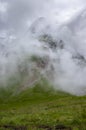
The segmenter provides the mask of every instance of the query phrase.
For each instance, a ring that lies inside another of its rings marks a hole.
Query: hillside
[[[86,96],[79,97],[70,95],[66,93],[58,91],[54,91],[46,82],[44,86],[42,84],[38,83],[33,87],[23,91],[18,94],[13,95],[11,92],[11,90],[1,90],[0,93],[0,130],[86,130]]]

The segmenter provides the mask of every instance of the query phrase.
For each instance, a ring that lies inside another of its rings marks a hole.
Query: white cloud
[[[51,51],[46,52],[49,57],[50,57],[52,62],[53,57],[54,55],[56,59],[60,58],[60,65],[59,65],[56,60],[56,64],[52,63],[54,65],[55,69],[56,83],[61,85],[61,88],[66,91],[76,94],[78,93],[78,89],[79,87],[79,92],[82,90],[86,83],[85,74],[86,76],[86,69],[82,68],[73,61],[71,57],[72,57],[73,53],[76,54],[77,52],[84,56],[86,59],[86,35],[85,37],[86,31],[86,13],[82,13],[86,11],[86,1],[84,0],[9,0],[4,0],[2,1],[4,2],[0,1],[0,53],[0,66],[3,71],[0,74],[2,80],[2,77],[5,81],[6,79],[7,73],[5,77],[5,73],[9,70],[9,73],[16,71],[19,64],[25,57],[25,56],[36,53],[40,55],[45,55],[45,51],[43,50],[42,49],[42,43],[41,43],[36,39],[32,39],[29,35],[27,30],[29,30],[28,27],[29,26],[33,24],[33,21],[37,21],[39,17],[44,17],[44,21],[38,25],[37,24],[35,25],[37,29],[37,33],[44,31],[45,33],[45,30],[55,38],[56,38],[58,42],[58,39],[62,39],[64,41],[66,48],[58,54],[58,52],[54,53],[55,52]],[[64,72],[65,73],[60,73],[60,70]],[[68,87],[72,85],[74,86],[69,88]],[[2,74],[4,71],[4,77]],[[5,55],[9,57],[7,57],[3,56]],[[58,76],[58,81],[57,79]],[[80,83],[79,81],[80,78]],[[58,75],[59,72],[59,76]]]
[[[5,13],[7,10],[8,4],[5,2],[0,2],[0,12]]]

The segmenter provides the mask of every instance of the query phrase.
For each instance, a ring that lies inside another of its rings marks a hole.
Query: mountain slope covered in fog
[[[85,95],[86,93],[86,55],[86,39],[85,35],[86,31],[86,4],[85,0],[75,0],[77,1],[71,0],[72,1],[64,0],[59,1],[53,0],[48,1],[37,0],[34,2],[30,0],[21,1],[13,0],[11,2],[2,0],[4,1],[0,1],[0,30],[0,87],[17,86],[22,89],[26,88],[28,86],[35,84],[35,81],[39,81],[42,78],[46,78],[56,90],[60,90],[71,93],[77,95]]]
[[[86,0],[24,0],[0,0],[0,130],[86,130]]]

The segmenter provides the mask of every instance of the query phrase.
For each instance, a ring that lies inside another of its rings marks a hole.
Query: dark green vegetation
[[[75,96],[62,92],[55,91],[51,88],[49,88],[49,86],[46,81],[44,84],[40,83],[37,84],[33,87],[23,91],[24,92],[17,93],[18,90],[13,94],[10,89],[4,90],[0,90],[0,130],[86,130],[86,96],[79,97]]]

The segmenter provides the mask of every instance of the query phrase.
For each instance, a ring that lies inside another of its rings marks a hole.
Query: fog
[[[0,0],[0,87],[4,87],[11,86],[16,82],[21,82],[20,87],[26,87],[35,84],[35,81],[38,81],[43,77],[47,79],[55,89],[64,91],[72,94],[79,95],[86,95],[86,1],[84,0],[46,0],[10,0],[12,1],[6,0]],[[31,58],[40,58],[34,62]]]

